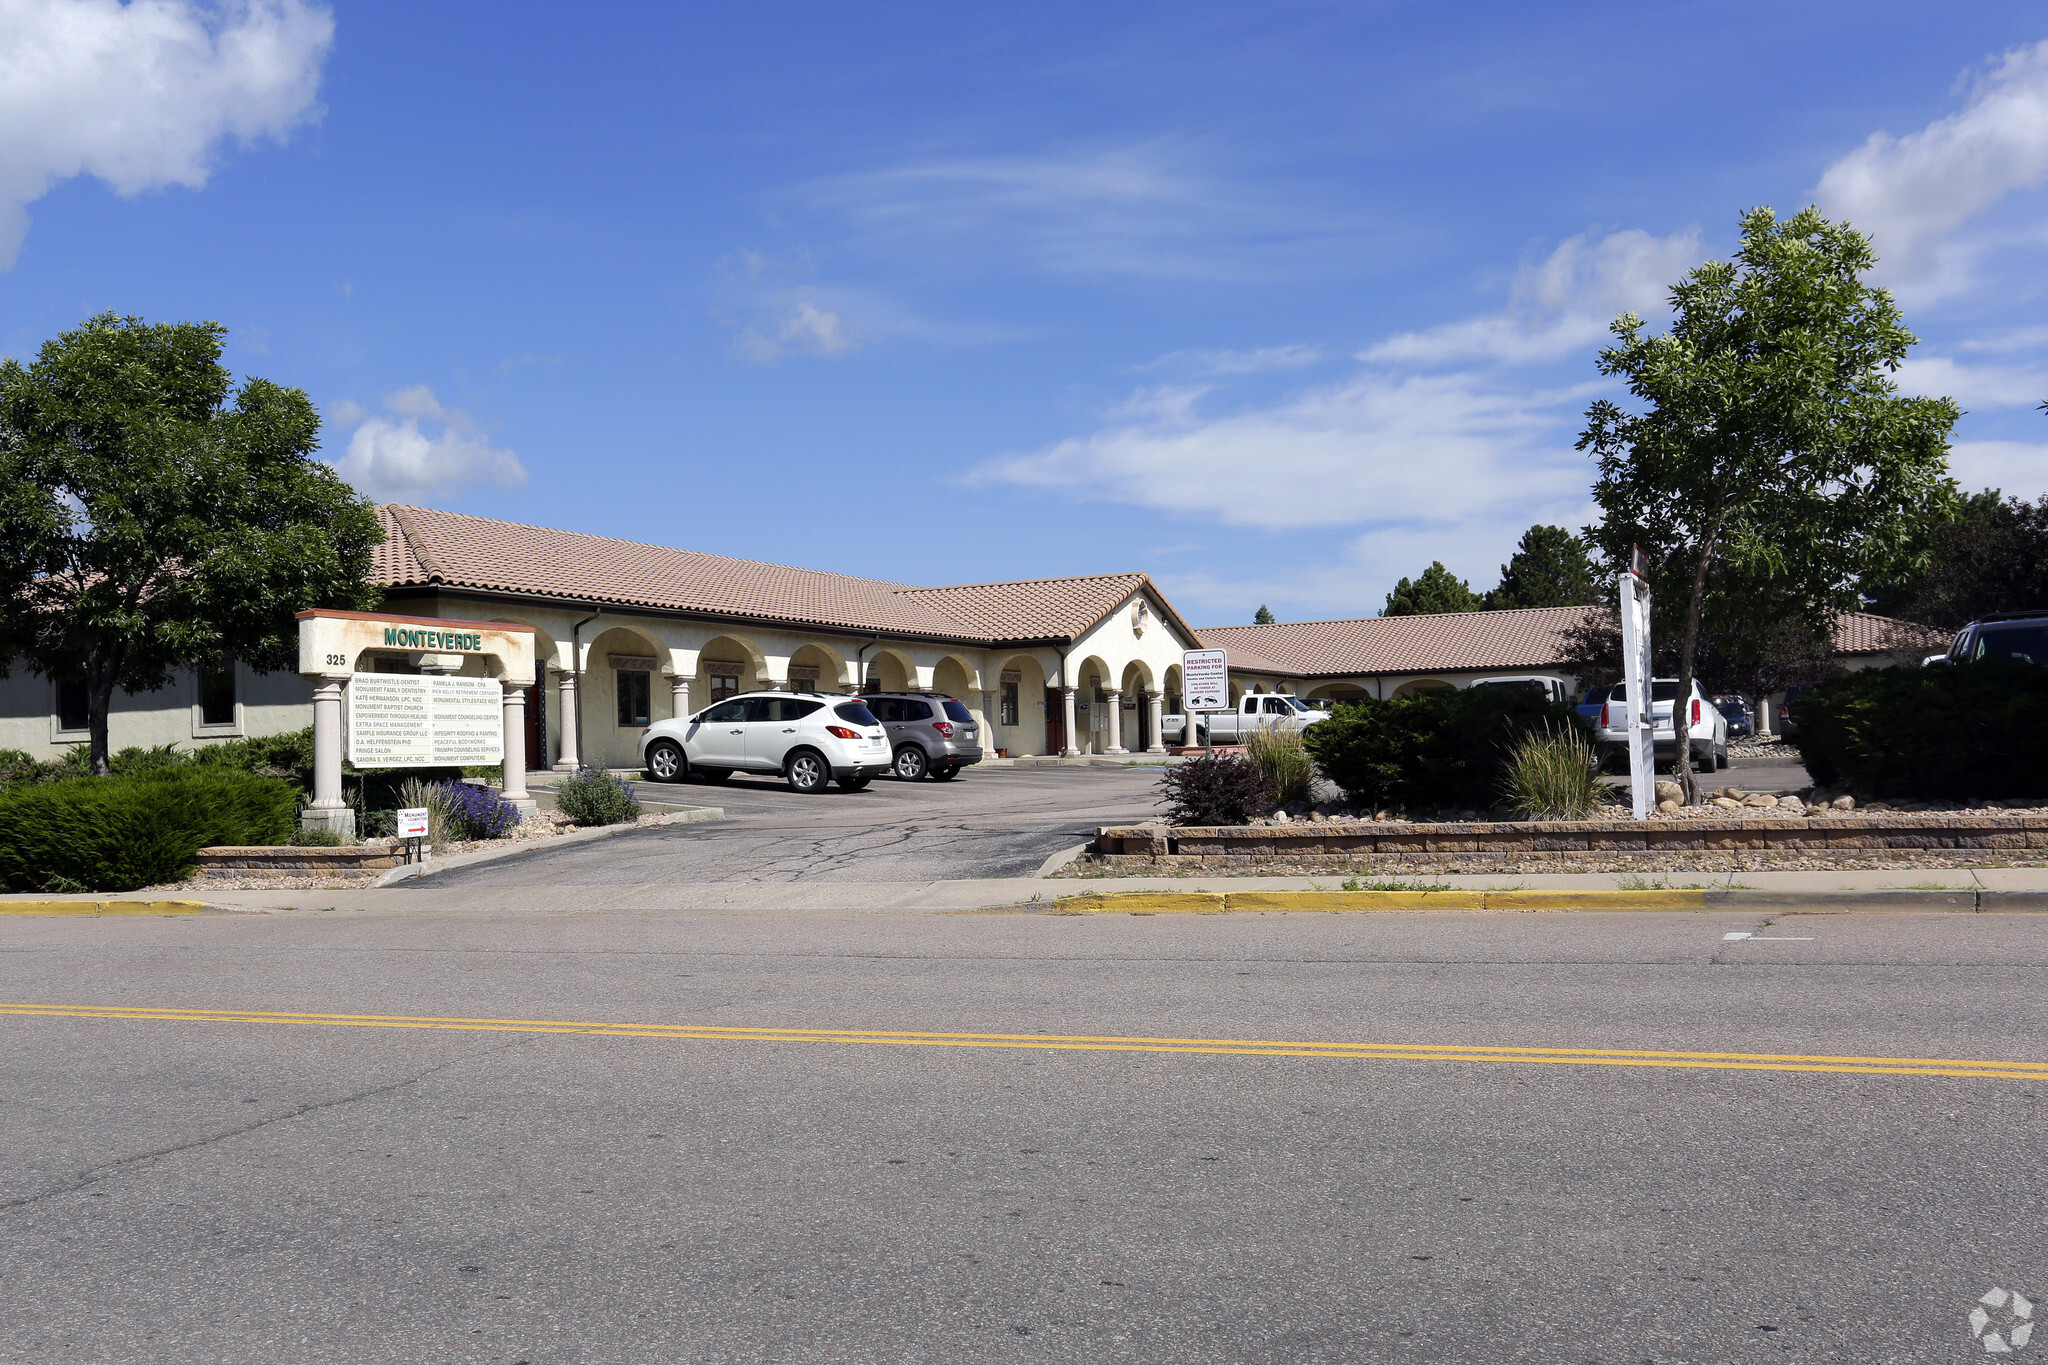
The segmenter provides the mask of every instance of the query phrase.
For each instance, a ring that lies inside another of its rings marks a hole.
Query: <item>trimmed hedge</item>
[[[1810,776],[1822,787],[1847,788],[1860,796],[1929,799],[2030,797],[2048,794],[2048,667],[2007,660],[1989,660],[1956,665],[1904,666],[1854,672],[1826,679],[1800,700],[1798,743]]]
[[[1525,737],[1574,729],[1590,738],[1590,730],[1569,704],[1553,703],[1534,689],[1477,688],[1423,692],[1407,698],[1385,701],[1370,698],[1338,704],[1330,718],[1308,726],[1303,739],[1322,774],[1346,793],[1353,805],[1414,810],[1450,807],[1491,809],[1499,799],[1504,767],[1510,753]]]
[[[281,844],[293,833],[299,794],[289,782],[222,767],[192,765],[108,778],[85,778],[20,786],[0,794],[0,885],[9,891],[124,891],[185,878],[194,867],[198,849],[215,845]]]

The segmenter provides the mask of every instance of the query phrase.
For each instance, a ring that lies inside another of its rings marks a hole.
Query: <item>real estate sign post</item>
[[[1632,807],[1634,818],[1646,821],[1655,805],[1655,773],[1653,676],[1650,634],[1650,591],[1646,583],[1632,571],[1620,575],[1622,648]]]
[[[1198,649],[1183,652],[1183,709],[1191,732],[1196,714],[1229,709],[1227,651],[1223,649]],[[1183,736],[1184,744],[1192,744],[1192,732]]]

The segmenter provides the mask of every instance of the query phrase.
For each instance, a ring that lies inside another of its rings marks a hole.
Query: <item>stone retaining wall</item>
[[[309,847],[281,845],[277,846],[216,846],[198,850],[195,880],[236,880],[265,876],[304,878],[326,875],[345,876],[385,870],[399,865],[400,849],[357,846]]]
[[[1900,814],[1896,817],[1829,816],[1804,819],[1682,819],[1678,821],[1548,821],[1389,825],[1359,822],[1330,825],[1248,825],[1175,829],[1166,825],[1103,827],[1096,832],[1096,857],[1140,857],[1150,862],[1211,866],[1233,862],[1316,862],[1384,857],[1390,860],[1485,860],[1491,856],[1514,862],[1546,862],[1548,854],[1570,863],[1588,857],[1693,853],[1787,853],[1791,855],[1876,855],[1909,851],[2021,851],[2048,848],[2048,818],[2032,814]]]

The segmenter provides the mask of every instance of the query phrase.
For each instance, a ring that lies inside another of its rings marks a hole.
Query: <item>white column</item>
[[[1142,695],[1148,711],[1150,742],[1146,752],[1157,754],[1167,752],[1163,737],[1163,690],[1146,690]]]
[[[352,837],[354,830],[353,814],[344,801],[341,775],[343,748],[343,689],[351,674],[322,674],[313,692],[315,762],[313,799],[303,814],[302,823],[307,828],[331,829]]]
[[[559,674],[558,724],[560,733],[559,759],[553,766],[555,771],[574,772],[581,766],[576,733],[576,674],[564,668]]]
[[[1122,754],[1127,752],[1122,743],[1121,726],[1122,698],[1119,690],[1105,689],[1103,694],[1108,711],[1107,718],[1105,754]]]
[[[691,711],[690,695],[691,679],[688,675],[672,674],[668,678],[672,692],[673,714],[676,719],[686,719]]]
[[[1064,743],[1059,756],[1078,756],[1080,751],[1076,743],[1076,713],[1075,700],[1076,688],[1069,686],[1060,686],[1060,691],[1063,716],[1063,729]]]
[[[980,694],[982,705],[983,728],[982,742],[985,758],[993,758],[998,744],[997,722],[999,715],[998,707],[999,697],[997,692],[982,690]]]
[[[521,811],[521,820],[530,818],[539,808],[527,791],[526,716],[527,694],[530,684],[507,681],[503,683],[503,759],[501,796]]]

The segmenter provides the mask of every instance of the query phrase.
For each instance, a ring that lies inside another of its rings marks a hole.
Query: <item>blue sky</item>
[[[373,496],[920,584],[1144,569],[1197,624],[1372,614],[1395,579],[1439,558],[1484,589],[1529,523],[1587,521],[1588,463],[1572,450],[1607,322],[1624,307],[1649,312],[1686,267],[1729,249],[1743,208],[1818,203],[1870,231],[1922,344],[1901,379],[1965,404],[1953,465],[1965,486],[2048,492],[2048,315],[2048,13],[2038,3],[1504,4],[577,5],[9,0],[0,17],[0,350],[19,357],[98,310],[225,323],[235,369],[305,388],[327,413],[324,454]]]

